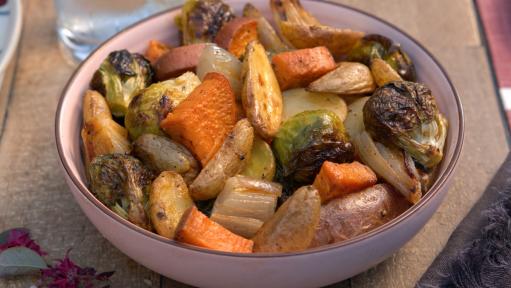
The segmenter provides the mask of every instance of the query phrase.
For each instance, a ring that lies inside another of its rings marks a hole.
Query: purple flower
[[[113,271],[109,272],[97,273],[95,269],[90,267],[81,267],[75,264],[69,257],[69,250],[64,259],[56,261],[54,265],[46,269],[41,270],[41,278],[40,287],[57,288],[91,288],[100,287],[105,288],[110,287],[109,283],[109,279],[114,273]]]
[[[18,247],[22,246],[30,249],[42,256],[47,255],[33,239],[31,239],[29,231],[25,229],[13,229],[9,231],[6,243],[0,245],[0,252],[12,247]]]

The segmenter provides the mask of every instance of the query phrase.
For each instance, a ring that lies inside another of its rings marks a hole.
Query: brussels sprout
[[[418,162],[427,168],[432,168],[440,162],[443,156],[443,147],[445,142],[448,122],[440,113],[437,107],[436,102],[429,89],[424,84],[402,81],[395,81],[378,88],[365,104],[363,110],[365,127],[374,138],[383,142],[392,143],[405,150]]]
[[[136,53],[132,54],[126,50],[112,51],[109,55],[103,62],[98,70],[96,71],[90,84],[91,88],[98,91],[105,96],[113,115],[118,117],[122,117],[126,114],[129,104],[134,96],[138,94],[143,89],[151,84],[153,76],[153,72],[149,62],[141,55]]]
[[[182,9],[182,13],[175,19],[176,24],[182,32],[182,39],[183,45],[187,45],[197,43],[213,42],[216,35],[223,25],[225,23],[235,18],[235,15],[230,7],[221,0],[187,0]]]
[[[125,119],[125,125],[128,130],[131,139],[136,140],[141,134],[147,134],[164,135],[159,126],[160,121],[164,119],[170,111],[174,108],[192,92],[200,83],[199,78],[191,72],[187,72],[178,78],[156,83],[143,90],[140,94],[134,97],[129,106]]]
[[[386,54],[392,43],[391,40],[383,36],[377,34],[365,35],[362,39],[361,38],[348,54],[347,59],[348,61],[359,62],[363,63],[370,67],[372,59],[379,58],[383,58]]]
[[[324,161],[329,161],[337,163],[352,162],[354,155],[354,150],[344,129],[343,123],[335,113],[327,110],[316,110],[312,111],[306,111],[293,116],[283,123],[272,144],[273,150],[278,161],[282,169],[281,173],[284,178],[300,183],[312,183],[316,175],[319,171]]]
[[[243,169],[240,173],[242,175],[248,176],[256,179],[260,179],[268,181],[272,181],[275,175],[275,171],[276,167],[275,158],[271,149],[270,145],[263,140],[259,137],[255,135],[254,139],[250,157],[248,161]]]
[[[415,67],[412,61],[405,51],[403,51],[399,45],[393,45],[390,49],[386,55],[382,58],[405,80],[410,81],[416,81],[416,74]]]
[[[163,136],[159,136],[151,134],[144,134],[135,141],[133,147],[133,151],[134,155],[143,161],[147,166],[158,174],[167,171],[171,171],[179,173],[184,179],[186,183],[190,184],[197,175],[200,168],[199,163],[185,147]]]
[[[95,157],[90,165],[89,170],[90,187],[93,194],[104,204],[122,217],[143,228],[149,229],[149,220],[145,211],[145,205],[147,201],[147,196],[144,190],[146,186],[150,184],[153,176],[151,172],[137,159],[131,156],[122,154],[110,154]]]

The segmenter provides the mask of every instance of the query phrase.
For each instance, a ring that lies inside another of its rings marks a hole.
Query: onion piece
[[[229,178],[226,182],[223,191],[218,195],[213,208],[211,219],[220,224],[234,233],[248,238],[252,237],[263,224],[267,220],[272,217],[275,212],[278,198],[281,194],[282,188],[280,184],[239,175]]]
[[[349,134],[358,154],[362,161],[373,169],[376,173],[400,192],[409,201],[414,204],[418,202],[422,196],[421,187],[413,161],[406,161],[407,157],[402,152],[397,149],[389,148],[380,143],[375,143],[369,134],[365,130],[363,119],[363,108],[369,97],[365,97],[356,101],[349,106],[349,112],[346,120],[344,124],[347,132]]]

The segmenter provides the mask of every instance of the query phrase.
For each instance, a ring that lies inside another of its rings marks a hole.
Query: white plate
[[[20,0],[7,0],[6,4],[0,7],[0,88],[3,77],[3,72],[6,68],[15,52],[21,32],[22,20],[22,9]]]

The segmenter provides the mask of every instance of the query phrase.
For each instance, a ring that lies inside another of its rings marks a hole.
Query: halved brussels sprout
[[[376,34],[371,34],[365,36],[357,42],[357,44],[352,48],[347,57],[348,61],[356,62],[360,62],[370,67],[373,59],[382,58],[387,54],[388,50],[392,46],[392,41],[386,37]]]
[[[129,132],[131,139],[136,140],[140,135],[148,133],[158,135],[165,135],[159,126],[160,121],[164,119],[170,111],[176,107],[183,100],[201,83],[198,77],[193,72],[187,72],[178,78],[156,83],[143,90],[140,94],[134,97],[129,106],[125,119],[125,125]]]
[[[187,45],[197,43],[213,42],[216,35],[223,25],[227,22],[235,18],[235,15],[230,7],[221,0],[187,0],[182,8],[181,13],[175,20],[178,27],[182,32],[182,39],[183,45]]]
[[[251,155],[243,170],[239,174],[259,179],[264,179],[262,180],[272,181],[275,175],[276,167],[275,158],[271,149],[270,145],[259,137],[255,135],[251,153]]]
[[[410,81],[417,81],[415,67],[412,61],[406,52],[402,50],[402,48],[398,45],[393,45],[390,49],[386,55],[382,58],[405,80]]]
[[[144,190],[151,182],[153,175],[139,160],[131,156],[122,154],[108,154],[94,158],[89,167],[89,171],[90,186],[92,193],[104,204],[122,217],[139,226],[145,229],[150,229],[150,223],[145,211],[145,205],[147,201],[147,196]]]
[[[348,136],[345,132],[343,123],[335,113],[327,110],[315,110],[300,113],[292,117],[283,123],[272,144],[273,151],[282,169],[282,176],[287,179],[300,183],[312,183],[316,175],[319,171],[324,161],[330,161],[336,163],[351,162],[354,157],[353,148]]]
[[[149,62],[142,55],[135,53],[131,53],[126,50],[118,50],[110,53],[108,57],[103,62],[98,70],[96,71],[90,84],[91,88],[98,91],[105,96],[109,106],[113,115],[119,117],[124,117],[127,111],[129,105],[134,96],[138,94],[143,89],[151,84],[153,77],[153,72]]]
[[[377,89],[364,106],[364,123],[367,130],[375,139],[385,142],[390,142],[405,150],[418,162],[427,168],[431,168],[438,164],[443,158],[443,149],[447,132],[447,121],[438,110],[435,99],[428,88],[422,84],[397,80]]]

